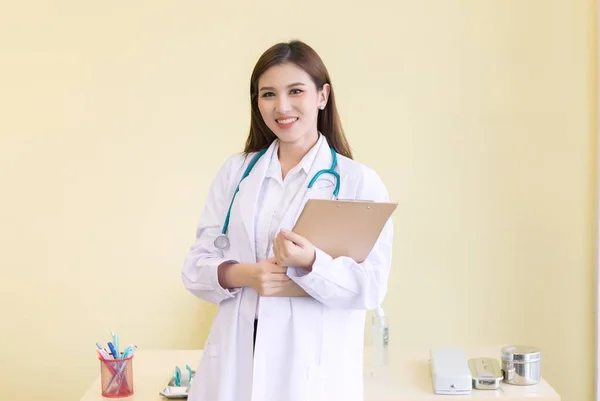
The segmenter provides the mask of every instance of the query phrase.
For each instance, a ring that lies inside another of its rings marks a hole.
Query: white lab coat
[[[391,261],[393,229],[391,219],[387,222],[381,235],[366,261],[359,264],[347,257],[332,258],[318,249],[312,272],[308,273],[298,268],[288,267],[288,275],[312,297],[261,297],[255,350],[253,355],[254,320],[258,294],[252,288],[225,290],[218,283],[217,266],[228,259],[247,264],[256,262],[254,227],[257,197],[274,148],[273,143],[241,185],[232,208],[228,231],[230,242],[229,250],[222,251],[214,247],[213,240],[221,231],[231,199],[241,177],[253,155],[236,154],[228,159],[219,171],[210,189],[194,242],[184,262],[182,277],[185,287],[199,298],[220,305],[203,350],[203,354],[188,397],[189,401],[363,401],[363,348],[366,311],[381,305],[386,293]],[[387,190],[377,173],[356,161],[338,155],[338,172],[341,178],[339,198],[388,201]],[[309,191],[307,185],[318,170],[330,168],[332,158],[327,141],[321,141],[315,161],[305,183],[283,218],[280,227],[291,229],[308,198],[331,199],[336,180],[329,174],[322,174]]]

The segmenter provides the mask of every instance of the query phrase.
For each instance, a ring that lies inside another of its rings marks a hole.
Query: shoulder
[[[346,157],[338,154],[338,163],[340,167],[340,172],[341,176],[356,181],[357,191],[357,195],[361,198],[367,200],[381,201],[384,202],[389,200],[388,190],[380,175],[372,168],[364,164]]]
[[[212,180],[212,186],[221,190],[230,190],[231,186],[237,181],[239,181],[243,172],[244,165],[247,164],[246,160],[250,158],[252,155],[247,155],[241,152],[235,153],[225,157]]]
[[[221,166],[219,170],[218,175],[222,177],[227,176],[235,175],[236,172],[249,163],[255,153],[246,154],[242,152],[238,152],[226,157]]]

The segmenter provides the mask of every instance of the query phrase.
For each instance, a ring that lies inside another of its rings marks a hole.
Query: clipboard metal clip
[[[358,202],[362,203],[369,202],[375,203],[375,201],[373,200],[369,200],[351,199],[345,199],[342,198],[338,199],[331,199],[333,200],[337,200],[343,202]]]

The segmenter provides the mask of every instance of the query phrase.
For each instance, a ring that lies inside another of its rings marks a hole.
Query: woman
[[[388,221],[367,260],[360,264],[347,257],[333,258],[313,246],[307,239],[289,232],[308,198],[331,199],[336,183],[334,175],[323,173],[309,190],[309,183],[317,171],[330,168],[335,150],[340,178],[339,199],[388,201],[387,191],[379,176],[372,170],[353,160],[336,108],[334,93],[327,70],[314,50],[300,41],[274,45],[260,57],[253,71],[250,84],[251,126],[244,152],[229,157],[222,166],[211,186],[194,242],[184,264],[182,276],[185,287],[199,298],[220,305],[203,350],[203,356],[187,398],[191,401],[277,401],[362,400],[363,337],[366,310],[374,309],[383,301],[386,291],[392,251],[392,222]],[[276,296],[280,291],[303,293],[309,296]],[[220,236],[225,225],[227,237]]]

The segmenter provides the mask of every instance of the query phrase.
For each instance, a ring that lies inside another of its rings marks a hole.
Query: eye
[[[293,89],[289,92],[292,94],[299,94],[303,92],[302,90],[298,89]]]
[[[266,98],[266,97],[270,97],[274,96],[274,93],[272,92],[264,92],[261,96],[261,97]]]

